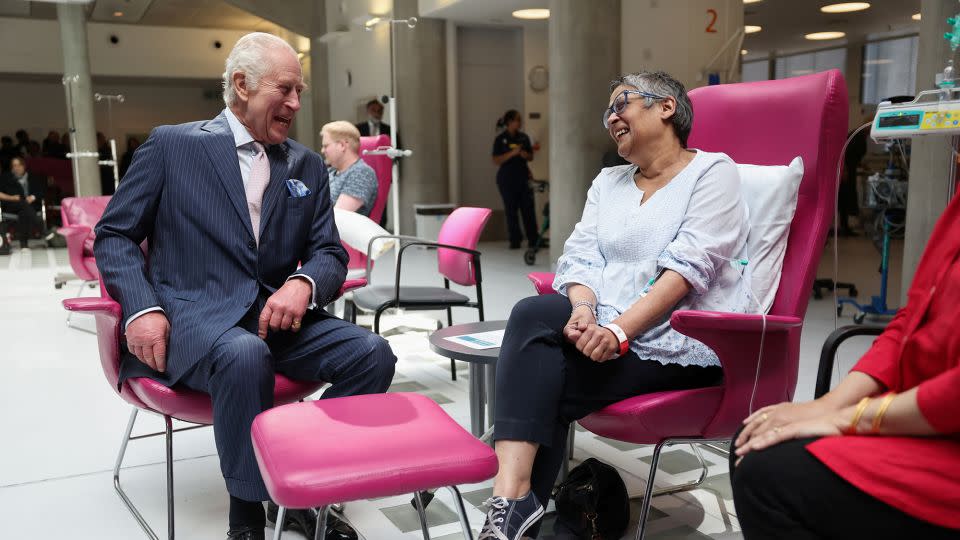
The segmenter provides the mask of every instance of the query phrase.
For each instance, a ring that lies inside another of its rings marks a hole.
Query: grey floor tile
[[[696,456],[685,450],[673,450],[673,451],[662,453],[658,465],[658,470],[674,475],[680,474],[696,470],[701,467],[700,463]],[[650,464],[652,460],[652,456],[641,457],[639,461]]]
[[[425,394],[425,395],[434,401],[439,405],[449,404],[455,401],[442,394],[433,392],[429,392]]]
[[[641,499],[631,499],[630,504],[630,508],[631,520],[635,522],[634,517],[638,520],[642,509],[641,507],[642,501]],[[651,506],[647,521],[652,521],[663,518],[669,515],[653,506]]]
[[[422,392],[429,389],[428,387],[416,381],[410,381],[406,382],[402,382],[392,384],[388,390],[390,392]]]
[[[430,537],[434,540],[461,540],[464,538],[463,533],[457,532],[459,533],[455,533],[446,535],[439,537]]]
[[[419,531],[421,527],[418,515],[415,509],[409,504],[403,504],[394,507],[382,508],[380,510],[401,532],[405,533],[413,531]],[[440,501],[435,499],[426,507],[426,512],[427,522],[429,527],[451,523],[458,522],[459,520],[456,514]]]
[[[463,493],[462,494],[463,499],[478,509],[488,498],[492,496],[492,487]]]
[[[625,442],[601,437],[597,437],[598,440],[604,443],[621,451],[629,451],[636,450],[649,445],[643,445]]]
[[[711,537],[700,532],[687,525],[684,525],[679,527],[656,533],[649,533],[645,534],[645,538],[652,540],[709,540]]]
[[[723,473],[717,475],[711,476],[706,479],[700,487],[714,492],[720,495],[724,499],[729,500],[733,499],[731,482],[729,473]]]

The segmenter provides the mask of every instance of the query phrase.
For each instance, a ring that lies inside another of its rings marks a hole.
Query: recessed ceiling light
[[[519,19],[547,19],[550,15],[550,10],[543,8],[534,8],[532,9],[524,9],[513,11],[512,16]]]
[[[116,11],[112,13],[114,17],[121,17],[125,14],[121,11]]]
[[[866,2],[848,2],[846,3],[838,3],[824,6],[820,8],[821,12],[828,13],[842,13],[860,11],[870,8],[870,3]]]
[[[741,49],[740,54],[742,55],[744,55],[748,54],[749,51],[746,49]]]
[[[845,32],[835,31],[827,31],[825,32],[820,32],[810,33],[805,35],[805,39],[810,40],[829,40],[842,38],[845,36]]]
[[[743,0],[743,3],[746,4],[750,4],[759,2],[762,0]]]
[[[761,31],[763,27],[756,25],[746,25],[744,28],[745,33],[748,34],[756,33]]]
[[[921,13],[916,13],[911,16],[912,20],[919,21],[921,20]]]

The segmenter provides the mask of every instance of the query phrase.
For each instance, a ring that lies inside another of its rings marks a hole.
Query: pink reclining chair
[[[110,196],[91,196],[89,197],[69,197],[62,200],[60,209],[62,226],[57,232],[66,238],[69,262],[74,273],[82,282],[76,296],[81,296],[84,286],[95,287],[100,279],[93,252],[94,234],[94,227],[101,217],[111,198]],[[58,274],[54,279],[54,287],[59,289],[74,277],[68,275]],[[72,311],[67,318],[67,326],[87,331],[84,328],[72,325]]]
[[[69,312],[79,312],[91,314],[95,316],[101,365],[109,385],[125,401],[133,406],[114,469],[114,487],[123,502],[148,536],[154,539],[158,537],[120,486],[120,471],[128,442],[135,439],[164,435],[166,446],[166,480],[168,539],[174,539],[174,514],[172,433],[213,425],[213,416],[211,400],[207,394],[181,387],[169,388],[148,378],[133,378],[126,380],[118,391],[122,314],[120,305],[107,295],[106,288],[101,286],[104,296],[100,298],[76,298],[64,300],[63,305]],[[321,388],[324,383],[294,381],[278,373],[275,378],[275,405],[281,405],[301,401]],[[164,418],[166,431],[130,437],[140,410],[158,415]],[[173,418],[198,425],[177,429],[172,429]],[[365,284],[365,280],[348,281],[342,286],[341,291]]]
[[[84,281],[84,285],[96,284],[99,278],[99,274],[93,254],[94,233],[93,228],[99,220],[111,198],[110,196],[92,196],[90,197],[72,197],[64,198],[61,203],[61,210],[62,227],[58,228],[58,233],[66,238],[69,261],[72,269],[78,278]],[[58,280],[54,282],[57,289],[61,288],[66,281]]]
[[[379,224],[385,211],[389,192],[392,182],[392,159],[385,155],[363,155],[364,150],[375,150],[380,147],[390,145],[390,137],[386,135],[368,137],[361,137],[360,149],[361,159],[375,171],[378,183],[378,188],[376,200],[369,216],[372,221]],[[349,256],[348,267],[348,278],[366,277],[366,268],[367,258],[365,253],[343,244]]]
[[[804,172],[775,301],[768,315],[761,367],[757,367],[762,323],[761,315],[688,311],[675,311],[670,319],[673,328],[710,346],[718,354],[725,375],[721,386],[687,390],[659,392],[631,398],[609,406],[580,420],[580,425],[601,436],[632,443],[655,444],[636,538],[642,539],[652,496],[680,491],[697,486],[705,478],[706,468],[697,482],[654,491],[654,478],[663,446],[690,443],[700,457],[695,443],[727,442],[750,413],[750,402],[755,380],[759,380],[752,409],[792,399],[797,381],[801,330],[810,291],[833,214],[838,160],[847,129],[848,102],[845,82],[838,69],[790,79],[712,86],[695,89],[689,93],[696,114],[688,145],[693,148],[725,153],[738,163],[766,165],[785,165],[798,155],[803,158]],[[540,294],[552,293],[552,273],[533,273],[528,275]]]

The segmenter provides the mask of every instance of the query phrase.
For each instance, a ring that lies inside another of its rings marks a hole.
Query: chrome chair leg
[[[426,516],[425,509],[420,492],[418,491],[413,493],[416,501],[416,507],[420,522],[424,540],[430,540],[430,538]]]
[[[275,524],[274,537],[273,535],[274,540],[280,540],[282,533],[283,528],[282,524],[284,523],[286,508],[282,506],[279,506]]]
[[[321,507],[318,511],[317,522],[315,529],[315,540],[325,540],[326,538],[327,523],[330,505]]]
[[[722,440],[700,439],[667,439],[656,445],[652,457],[648,479],[643,500],[641,504],[641,514],[636,536],[636,540],[642,540],[651,503],[653,497],[671,494],[692,489],[702,484],[708,473],[708,466],[702,455],[698,445],[707,442],[722,442]],[[694,481],[675,486],[671,486],[655,490],[653,486],[661,451],[666,446],[671,446],[677,444],[690,444],[701,465],[701,473],[699,478]]]
[[[665,446],[666,442],[661,442],[656,445],[652,458],[650,466],[650,470],[645,489],[645,494],[641,504],[641,513],[635,538],[637,540],[643,540],[646,522],[648,517],[649,511],[654,493],[653,487],[661,450]]]
[[[115,490],[128,510],[137,521],[147,536],[153,540],[159,540],[158,537],[150,527],[121,487],[119,475],[121,466],[124,458],[126,449],[139,411],[136,407],[133,407],[122,441],[119,453],[115,464],[113,478]]]
[[[464,538],[464,540],[473,540],[472,531],[467,518],[466,511],[459,489],[455,486],[447,486],[447,489],[452,493],[461,525]]]
[[[175,530],[174,521],[174,509],[173,454],[172,446],[173,440],[172,417],[164,415],[165,424],[166,454],[167,509],[168,517],[168,536],[169,540],[174,540],[174,534]]]

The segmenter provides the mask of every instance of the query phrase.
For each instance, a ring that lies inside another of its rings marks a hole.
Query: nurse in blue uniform
[[[522,116],[518,111],[510,109],[497,122],[498,129],[504,129],[494,140],[492,155],[493,163],[499,167],[496,179],[498,188],[503,200],[511,249],[521,248],[523,237],[520,227],[520,217],[522,217],[524,230],[529,247],[533,247],[538,236],[533,194],[529,184],[531,176],[527,163],[533,159],[533,150],[529,137],[519,129],[522,127]]]

